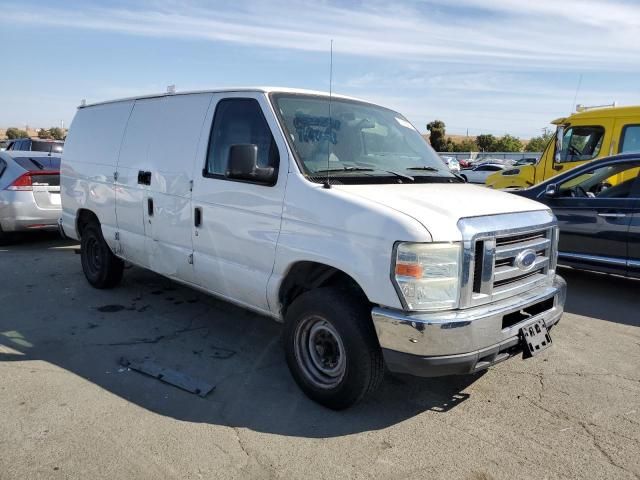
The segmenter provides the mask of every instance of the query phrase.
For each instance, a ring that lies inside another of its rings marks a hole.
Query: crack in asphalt
[[[245,474],[250,473],[246,471],[249,466],[250,468],[250,460],[253,460],[255,463],[262,471],[261,473],[266,473],[267,477],[260,475],[255,478],[276,478],[276,473],[272,466],[266,465],[259,460],[257,456],[248,451],[243,440],[242,439],[239,432],[238,427],[230,427],[234,433],[235,438],[238,445],[247,458],[247,461],[240,471]]]
[[[154,344],[158,343],[163,340],[172,340],[179,336],[180,334],[204,329],[209,329],[209,326],[200,326],[202,327],[187,328],[175,330],[173,333],[162,335],[157,336],[153,338],[134,339],[130,341],[117,342],[109,343],[101,343],[91,344],[94,346],[121,346],[143,344]]]
[[[602,446],[592,431],[587,428],[587,423],[582,420],[571,416],[563,412],[555,412],[537,403],[525,395],[521,396],[526,399],[530,404],[557,419],[563,420],[581,427],[583,431],[585,431],[595,447],[607,461],[611,465],[624,471],[632,475],[637,479],[640,480],[640,475],[637,473],[617,463],[613,458]],[[617,433],[603,427],[598,428],[602,428],[613,435],[632,441],[636,443],[640,443],[638,440]],[[595,424],[590,424],[596,427],[599,426]]]
[[[637,479],[640,479],[640,475],[636,472],[632,471],[616,462],[612,456],[606,451],[597,438],[594,432],[593,432],[588,428],[586,423],[582,421],[578,421],[578,423],[591,439],[594,446],[607,461],[611,465],[628,473],[632,475]]]

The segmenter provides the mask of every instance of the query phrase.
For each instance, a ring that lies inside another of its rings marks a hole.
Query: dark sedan
[[[559,250],[559,263],[573,267],[618,274],[640,278],[640,153],[613,156],[589,162],[530,188],[512,193],[534,199],[548,205],[556,215],[560,229]]]

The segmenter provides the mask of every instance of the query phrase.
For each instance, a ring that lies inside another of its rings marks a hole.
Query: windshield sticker
[[[395,117],[395,120],[402,126],[406,128],[408,128],[412,130],[415,130],[413,126],[407,121],[401,118],[397,117]]]
[[[341,124],[340,120],[334,119],[330,121],[329,117],[323,116],[315,116],[303,114],[296,114],[293,123],[299,141],[306,143],[313,143],[328,139],[335,145],[337,142],[337,131],[340,130]]]

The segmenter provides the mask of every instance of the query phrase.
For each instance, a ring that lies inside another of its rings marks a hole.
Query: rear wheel
[[[103,237],[100,226],[96,224],[91,224],[84,229],[81,239],[81,258],[82,266],[85,276],[90,284],[96,288],[104,289],[116,286],[121,280],[124,266],[124,262],[113,254]]]
[[[11,235],[5,232],[4,233],[1,227],[0,228],[0,246],[8,245],[12,240],[13,239]]]
[[[287,310],[285,322],[284,335],[286,359],[293,377],[302,390],[313,400],[327,407],[338,410],[349,407],[377,389],[383,378],[384,366],[382,354],[371,320],[369,305],[357,297],[333,288],[322,288],[301,294]]]

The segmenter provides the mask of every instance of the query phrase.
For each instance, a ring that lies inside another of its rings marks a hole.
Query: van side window
[[[221,99],[216,108],[209,143],[205,175],[215,177],[224,177],[227,168],[230,146],[240,144],[254,144],[258,148],[258,167],[272,167],[277,169],[279,162],[279,153],[272,134],[258,102],[254,99],[239,99]]]
[[[632,152],[636,152],[640,151],[640,125],[628,125],[623,128],[621,141],[620,142],[620,153]]]
[[[0,159],[0,176],[1,178],[4,173],[4,172],[6,169],[6,162],[2,159]]]
[[[597,157],[601,148],[605,132],[604,128],[600,126],[574,126],[566,129],[564,135],[560,163],[589,160]]]

